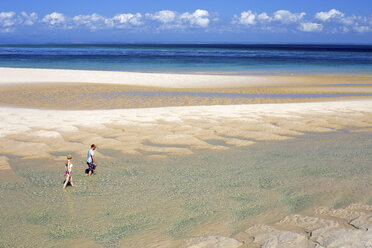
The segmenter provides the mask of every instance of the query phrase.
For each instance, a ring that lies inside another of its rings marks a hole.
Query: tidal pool
[[[14,173],[0,172],[0,247],[156,247],[183,247],[188,238],[200,236],[215,235],[238,237],[239,233],[254,224],[261,223],[270,224],[291,213],[305,212],[311,208],[322,205],[337,208],[356,202],[372,203],[372,132],[350,132],[346,129],[331,133],[313,133],[283,141],[260,142],[252,146],[216,152],[206,151],[195,151],[195,155],[181,156],[169,156],[165,159],[151,159],[142,157],[128,156],[106,150],[99,151],[112,159],[97,158],[99,165],[95,175],[87,177],[84,172],[86,166],[83,158],[74,157],[73,175],[75,186],[62,189],[64,167],[63,162],[40,160],[24,160],[14,157],[9,160]]]

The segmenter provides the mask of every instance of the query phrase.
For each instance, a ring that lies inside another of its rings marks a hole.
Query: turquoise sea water
[[[0,67],[33,68],[71,69],[94,70],[129,71],[191,73],[215,72],[239,74],[289,73],[372,73],[372,45],[311,45],[279,44],[275,45],[269,44],[145,44],[49,44],[47,45],[0,45]]]

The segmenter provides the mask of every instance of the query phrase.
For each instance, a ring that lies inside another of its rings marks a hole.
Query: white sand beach
[[[290,85],[313,84],[338,84],[358,80],[358,84],[366,84],[370,83],[372,76],[368,75],[349,74],[333,75],[326,75],[322,74],[318,75],[277,75],[265,74],[251,76],[253,75],[199,74],[162,73],[124,72],[126,71],[101,71],[79,70],[53,69],[17,68],[8,68],[0,67],[0,84],[14,84],[12,83],[25,84],[64,83],[81,83],[114,84],[118,84],[138,86],[145,86],[171,88],[209,88],[246,87],[270,85]]]
[[[180,74],[158,73],[118,72],[120,71],[100,71],[78,70],[46,69],[11,68],[0,68],[0,83],[72,83],[89,83],[120,84],[142,86],[164,87],[177,88],[182,87],[186,88],[211,87],[226,87],[226,85],[236,86],[251,85],[255,85],[265,83],[272,83],[267,78],[252,76],[239,76],[217,75]]]

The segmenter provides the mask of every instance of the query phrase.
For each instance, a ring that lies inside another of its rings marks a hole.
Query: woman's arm
[[[71,163],[72,162],[68,161],[66,163],[65,171],[69,173],[71,172],[71,165],[70,167]]]

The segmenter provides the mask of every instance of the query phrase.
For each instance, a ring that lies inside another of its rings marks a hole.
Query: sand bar
[[[179,74],[153,73],[122,72],[110,71],[69,70],[49,69],[9,68],[0,68],[0,83],[86,83],[104,83],[115,84],[136,85],[158,87],[189,87],[193,88],[204,87],[226,87],[226,85],[240,86],[248,84],[257,84],[269,82],[266,78],[251,76],[235,76],[213,75]]]
[[[347,99],[340,97],[335,101],[331,98],[315,97],[324,93],[371,93],[371,75],[305,76],[240,76],[143,73],[123,72],[63,70],[0,68],[1,124],[0,123],[1,153],[29,158],[48,157],[53,158],[56,152],[84,151],[86,146],[96,142],[100,148],[116,150],[125,154],[142,154],[158,157],[174,154],[192,154],[194,150],[206,149],[211,150],[222,150],[237,146],[248,146],[263,140],[285,140],[306,132],[325,132],[348,127],[371,128],[372,101],[370,95],[363,99]],[[276,95],[285,93],[293,97],[297,94],[311,93],[315,95],[313,99],[274,99],[275,104],[269,104],[261,95],[269,94]],[[178,93],[213,94],[206,99],[187,97],[181,102]],[[259,97],[247,102],[240,99],[233,94],[255,94]],[[220,101],[215,94],[232,94]],[[124,93],[140,93],[132,98]],[[287,102],[313,101],[310,103],[282,103]],[[119,91],[125,96],[114,97]],[[252,105],[246,103],[265,103]],[[106,98],[101,94],[108,94]]]
[[[302,75],[272,76],[268,75],[254,76],[220,75],[169,74],[97,71],[0,68],[0,106],[45,109],[72,110],[85,110],[162,107],[177,106],[233,105],[272,103],[314,102],[319,101],[346,100],[372,97],[372,77],[368,75]]]
[[[0,107],[0,136],[1,142],[0,149],[3,154],[8,154],[24,157],[47,157],[54,158],[53,153],[58,152],[85,152],[86,146],[95,142],[100,148],[117,150],[125,154],[165,155],[170,154],[191,154],[193,149],[207,149],[211,150],[228,149],[235,146],[246,146],[262,140],[283,140],[308,132],[326,132],[348,127],[370,128],[372,124],[372,100],[356,100],[354,101],[343,101],[308,103],[211,106],[196,106],[110,110],[65,111],[61,110],[43,110]],[[226,145],[215,145],[209,140],[219,140]]]
[[[256,76],[246,75],[211,75],[189,74],[151,73],[126,72],[118,71],[100,71],[78,70],[44,69],[14,68],[0,68],[0,84],[19,83],[99,83],[157,87],[180,88],[201,88],[220,87],[224,88],[229,87],[240,87],[270,85],[317,84],[331,84],[348,83],[357,81],[360,84],[371,84],[372,79],[372,75],[333,75],[329,76],[325,75],[287,75],[283,76],[261,75]]]

